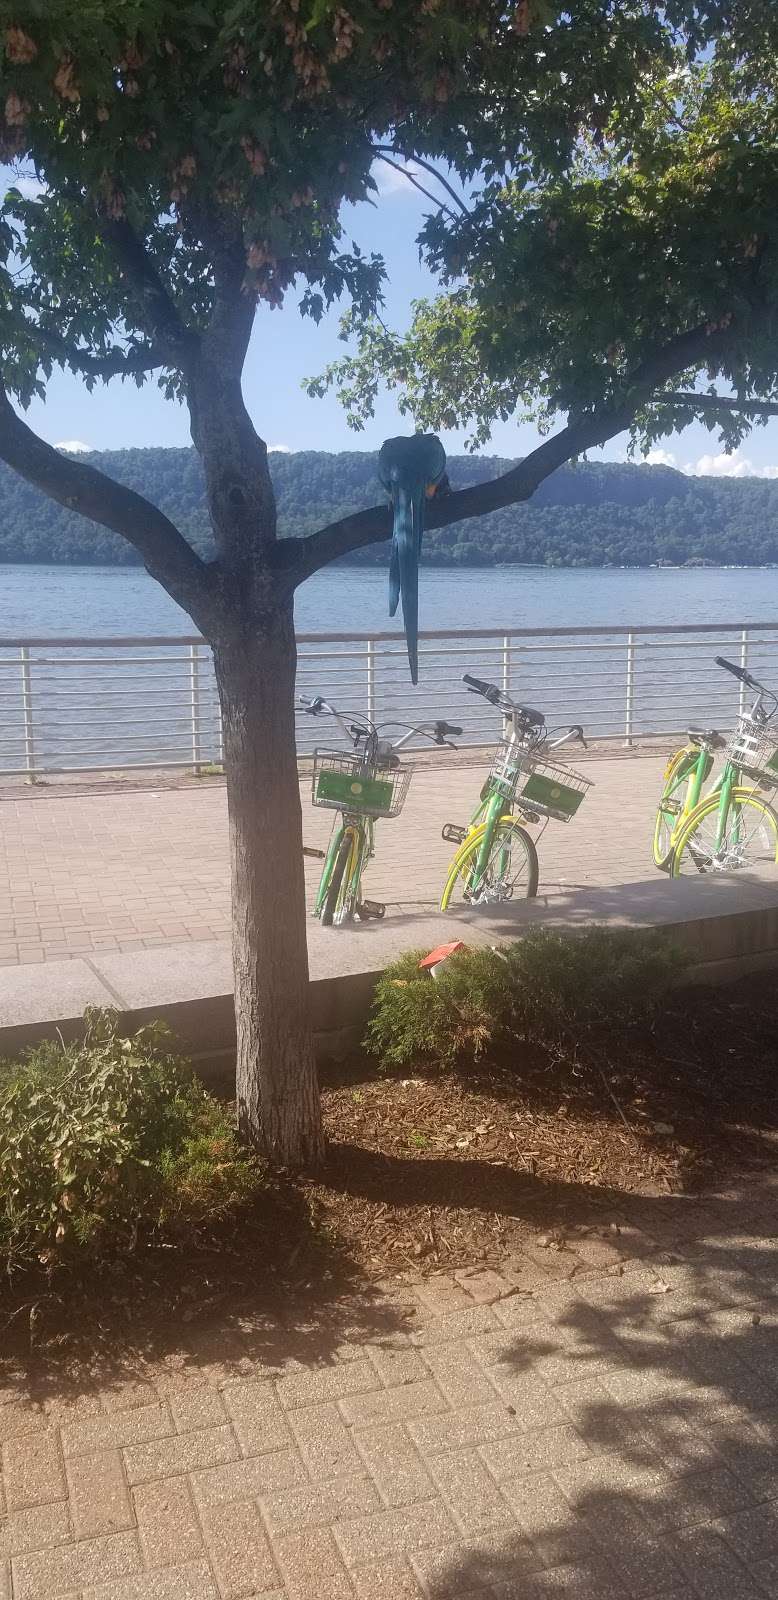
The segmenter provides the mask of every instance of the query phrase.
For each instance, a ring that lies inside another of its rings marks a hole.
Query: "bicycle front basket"
[[[519,803],[534,812],[562,822],[569,822],[577,812],[588,790],[592,785],[592,781],[570,769],[543,759],[533,762],[531,769],[525,772],[517,796]]]
[[[365,767],[359,758],[340,752],[315,750],[312,786],[313,805],[330,809],[386,818],[396,817],[402,809],[409,788],[412,775],[411,769],[398,768],[394,769]]]
[[[759,724],[746,715],[740,721],[727,749],[727,759],[764,788],[775,788],[778,784],[778,735],[769,725]]]
[[[500,741],[494,753],[487,787],[496,788],[506,801],[512,801],[521,769],[527,765],[528,757],[527,747],[514,740],[505,739]],[[482,791],[483,799],[486,791]]]

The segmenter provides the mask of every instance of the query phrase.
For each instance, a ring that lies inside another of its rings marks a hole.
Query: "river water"
[[[144,571],[131,568],[4,566],[0,583],[0,773],[25,766],[25,693],[27,704],[27,753],[41,770],[169,763],[220,758],[216,695],[208,653],[201,651],[194,669],[186,645],[160,654],[124,649],[73,648],[47,653],[45,640],[182,636],[193,633],[191,621]],[[299,686],[355,710],[364,709],[370,681],[377,721],[396,717],[415,722],[440,715],[465,726],[465,738],[478,743],[495,734],[484,703],[467,694],[460,680],[463,670],[510,685],[513,693],[546,711],[549,722],[582,722],[592,734],[624,733],[630,669],[623,634],[581,646],[574,641],[518,641],[505,662],[500,641],[428,646],[422,653],[420,688],[410,687],[402,639],[370,665],[363,646],[303,644]],[[511,567],[454,571],[426,568],[421,573],[420,620],[422,629],[538,629],[748,625],[778,622],[778,569],[540,569]],[[711,663],[718,650],[739,660],[740,638],[716,633],[689,652],[684,645],[660,637],[638,641],[633,667],[636,706],[631,731],[649,733],[704,719],[731,726],[737,707],[736,685]],[[387,571],[339,568],[315,576],[297,593],[297,633],[401,633],[387,615]],[[750,667],[778,684],[778,641],[751,645]],[[300,748],[308,750],[324,729],[300,717]],[[33,638],[27,686],[17,644]],[[192,703],[196,704],[197,743],[192,742]]]
[[[422,628],[516,628],[778,621],[778,569],[545,569],[509,567],[461,570],[426,568],[420,574],[420,624]],[[139,569],[48,566],[0,566],[0,637],[188,634],[194,631],[190,620],[147,573]],[[298,591],[296,612],[299,631],[395,631],[387,613],[387,571],[340,567],[316,575]]]

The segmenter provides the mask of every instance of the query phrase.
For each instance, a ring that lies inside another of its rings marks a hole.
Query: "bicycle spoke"
[[[523,831],[516,826],[502,826],[497,829],[483,870],[478,870],[478,852],[465,866],[459,880],[459,894],[455,893],[455,898],[461,898],[466,904],[484,906],[527,897],[532,891],[533,864]]]
[[[768,867],[774,868],[776,851],[776,831],[769,813],[760,806],[746,801],[731,806],[721,835],[719,807],[713,808],[701,818],[678,852],[676,870],[680,875],[763,870]]]

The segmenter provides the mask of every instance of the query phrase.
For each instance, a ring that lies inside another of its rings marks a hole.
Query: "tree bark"
[[[226,624],[213,649],[222,710],[230,837],[237,1053],[236,1083],[240,1131],[276,1165],[294,1168],[315,1166],[322,1159],[324,1144],[310,1017],[301,813],[294,721],[296,651],[291,593],[276,593],[275,602],[249,623],[244,616]]]

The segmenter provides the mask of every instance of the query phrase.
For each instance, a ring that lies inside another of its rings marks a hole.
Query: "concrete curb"
[[[608,888],[578,889],[529,902],[443,917],[430,908],[407,907],[385,920],[347,929],[324,929],[312,922],[308,933],[314,1025],[322,1058],[336,1056],[360,1037],[377,977],[387,964],[409,948],[429,948],[455,938],[486,947],[511,940],[533,925],[575,930],[597,924],[637,931],[652,928],[666,932],[692,959],[685,982],[729,981],[753,971],[778,967],[778,882],[749,875],[672,882],[659,878]],[[160,948],[0,968],[0,1057],[8,1058],[44,1038],[77,1038],[87,1005],[117,1008],[129,1030],[159,1017],[167,1023],[185,1051],[212,1082],[228,1082],[235,1037],[230,949],[226,941],[194,941]]]

